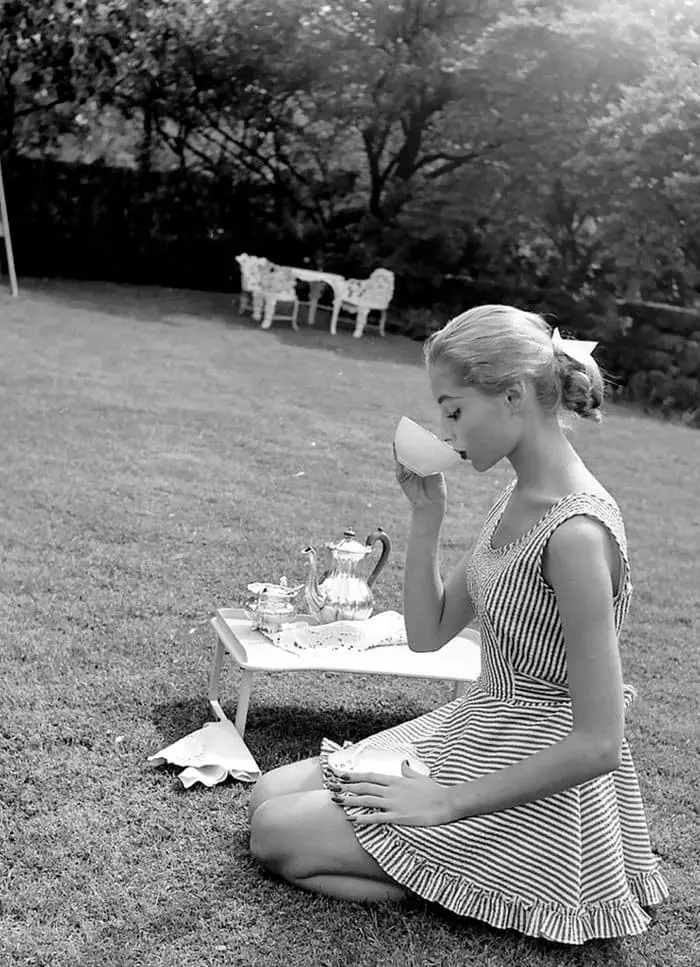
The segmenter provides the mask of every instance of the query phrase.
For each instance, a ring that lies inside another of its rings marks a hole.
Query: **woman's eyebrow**
[[[443,394],[438,398],[437,402],[438,406],[447,400],[457,400],[460,398],[455,396],[451,396],[447,394]]]

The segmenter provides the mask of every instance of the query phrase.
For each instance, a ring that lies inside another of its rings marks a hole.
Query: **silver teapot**
[[[326,543],[326,547],[331,553],[331,567],[318,582],[318,555],[314,547],[308,546],[301,552],[308,556],[308,571],[305,589],[305,598],[310,613],[321,623],[328,623],[340,620],[364,620],[372,614],[374,603],[371,587],[387,561],[391,550],[391,541],[381,527],[369,535],[364,544],[356,540],[354,530],[345,530],[343,540],[337,543]],[[368,577],[363,577],[361,565],[372,552],[374,545],[377,541],[383,545],[380,556]]]
[[[274,634],[280,631],[284,623],[291,621],[295,617],[296,609],[293,599],[301,589],[303,584],[291,589],[288,585],[286,577],[282,577],[279,584],[260,582],[251,583],[246,586],[251,594],[244,606],[246,616],[252,621],[254,630],[259,630],[266,634]]]

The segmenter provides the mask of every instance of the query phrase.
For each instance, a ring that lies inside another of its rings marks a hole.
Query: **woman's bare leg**
[[[360,845],[342,807],[334,804],[325,788],[279,795],[261,802],[253,814],[251,822],[251,852],[265,868],[300,888],[342,899],[365,902],[406,899],[407,891],[389,877],[374,859]]]
[[[248,817],[250,822],[258,807],[267,800],[282,795],[313,790],[319,790],[324,788],[321,772],[320,759],[317,757],[303,760],[276,768],[264,774],[253,787],[248,809]]]

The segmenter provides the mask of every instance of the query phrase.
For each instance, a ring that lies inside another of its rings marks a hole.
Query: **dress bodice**
[[[482,686],[492,694],[504,699],[558,701],[568,699],[565,643],[555,595],[544,577],[542,569],[545,547],[554,530],[567,519],[582,515],[600,521],[615,541],[620,556],[621,568],[618,588],[613,600],[615,627],[619,636],[628,609],[632,590],[624,526],[618,507],[611,498],[589,493],[570,493],[554,503],[523,536],[502,546],[494,547],[493,538],[512,490],[512,484],[504,492],[489,513],[474,548],[467,570],[467,588],[475,607],[482,638]]]

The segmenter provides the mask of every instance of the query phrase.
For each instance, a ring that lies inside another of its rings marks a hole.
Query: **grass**
[[[376,587],[379,608],[399,607],[408,512],[392,478],[390,438],[401,412],[433,425],[435,416],[420,365],[420,346],[395,336],[352,340],[346,328],[334,339],[320,326],[294,334],[282,324],[267,333],[236,317],[226,296],[86,284],[33,283],[16,302],[0,294],[0,538],[0,662],[3,702],[0,730],[0,963],[5,967],[276,965],[423,967],[476,964],[482,967],[690,967],[698,962],[697,648],[700,446],[698,433],[615,408],[602,428],[580,426],[578,449],[618,497],[627,519],[637,594],[622,645],[626,677],[641,693],[628,724],[654,844],[673,894],[647,936],[568,950],[448,917],[426,906],[364,908],[299,893],[261,874],[248,855],[245,810],[250,788],[235,783],[183,792],[174,769],[147,767],[146,756],[210,720],[205,684],[212,645],[208,619],[216,608],[241,604],[248,581],[268,577],[303,578],[302,545],[337,537],[351,524],[361,537],[381,523],[396,547]],[[327,675],[261,677],[254,688],[246,740],[263,769],[315,753],[322,735],[353,739],[428,710],[449,697],[449,685]],[[443,565],[447,571],[468,544],[509,471],[499,467],[490,476],[453,475]],[[236,672],[228,671],[225,705],[231,714]]]

